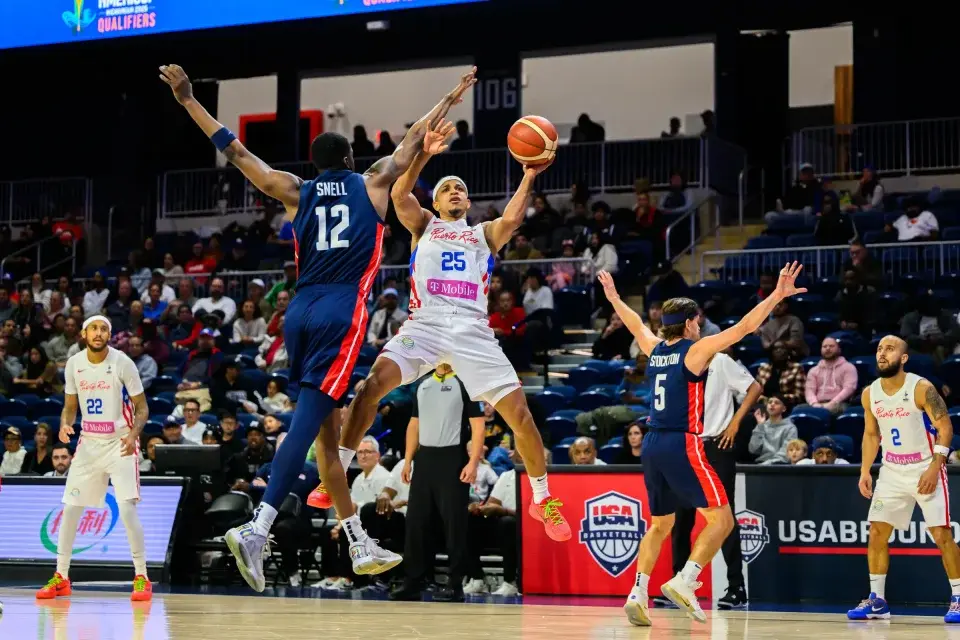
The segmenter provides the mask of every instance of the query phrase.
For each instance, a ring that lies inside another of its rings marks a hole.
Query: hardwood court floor
[[[383,601],[241,596],[155,594],[153,603],[130,603],[127,593],[78,591],[70,598],[39,603],[28,590],[0,589],[4,610],[0,623],[0,638],[6,640],[235,640],[314,639],[320,637],[342,640],[411,639],[422,640],[482,639],[563,640],[620,640],[637,638],[726,640],[783,639],[960,640],[960,626],[948,627],[935,616],[897,616],[889,622],[850,623],[840,614],[775,611],[749,612],[709,612],[706,625],[691,622],[675,610],[653,609],[654,626],[650,628],[631,627],[618,607],[607,606],[487,604],[392,603]]]

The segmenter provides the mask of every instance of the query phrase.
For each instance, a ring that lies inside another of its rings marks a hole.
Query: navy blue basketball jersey
[[[698,434],[703,432],[704,396],[706,376],[706,372],[698,376],[689,371],[684,363],[685,356],[694,343],[690,340],[682,339],[671,345],[664,342],[658,343],[651,352],[646,370],[648,379],[653,383],[652,398],[652,409],[650,415],[650,426],[656,429],[686,432]]]
[[[364,180],[360,174],[347,170],[325,172],[313,180],[306,182],[301,186],[299,208],[293,222],[295,253],[298,273],[297,288],[315,285],[348,284],[362,286],[362,281],[373,278],[380,264],[382,249],[383,222],[369,198]]]

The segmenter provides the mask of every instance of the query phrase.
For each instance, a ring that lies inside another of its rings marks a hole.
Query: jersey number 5
[[[346,248],[349,247],[349,239],[340,239],[340,234],[348,228],[349,224],[349,206],[342,204],[338,204],[333,206],[329,211],[330,218],[339,218],[339,222],[330,230],[329,237],[329,242],[327,236],[327,218],[328,212],[326,207],[317,207],[315,211],[317,217],[318,227],[318,239],[316,246],[316,251],[324,251],[330,249]]]
[[[666,374],[657,374],[655,378],[654,393],[654,406],[655,410],[662,411],[665,409],[665,390],[661,383],[666,380],[667,376]]]
[[[102,399],[98,398],[91,398],[86,401],[86,415],[97,415],[102,414]]]

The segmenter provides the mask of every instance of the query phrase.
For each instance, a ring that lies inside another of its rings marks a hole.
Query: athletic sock
[[[548,497],[550,496],[547,477],[547,473],[542,476],[538,477],[529,476],[529,480],[533,491],[533,501],[538,504]]]
[[[960,596],[960,579],[949,579],[950,584],[953,597],[954,596]]]
[[[359,515],[356,514],[341,521],[342,531],[347,535],[348,543],[353,544],[363,542],[367,539],[367,535],[363,528]]]
[[[689,584],[695,582],[699,576],[703,568],[697,563],[688,560],[680,573],[683,580]]]
[[[260,535],[265,537],[269,536],[270,531],[278,512],[275,508],[263,501],[262,501],[255,510],[252,524],[255,531]]]
[[[870,586],[870,591],[876,595],[879,599],[885,599],[885,586],[886,574],[869,574]],[[954,581],[951,581],[951,586],[953,586]],[[960,585],[960,579],[956,582]],[[954,593],[958,593],[955,589]]]
[[[636,576],[635,587],[637,589],[642,589],[643,591],[647,591],[649,582],[650,576],[646,574],[638,572]]]
[[[120,516],[126,531],[135,570],[135,575],[147,577],[147,571],[145,551],[144,531],[138,513],[135,501],[127,500],[119,504]]]
[[[73,547],[80,519],[85,510],[83,506],[69,505],[64,505],[59,525],[57,552],[57,571],[64,579],[68,579]]]
[[[336,407],[336,403],[329,395],[310,387],[301,387],[291,426],[281,448],[277,450],[272,461],[272,472],[261,503],[272,507],[273,513],[265,513],[263,522],[267,522],[266,532],[258,528],[258,532],[266,536],[279,507],[290,493],[294,483],[303,470],[307,452],[319,433],[322,424]],[[318,451],[318,457],[323,454]]]
[[[341,464],[345,472],[347,471],[354,458],[356,455],[356,451],[340,446],[339,449],[339,456]]]

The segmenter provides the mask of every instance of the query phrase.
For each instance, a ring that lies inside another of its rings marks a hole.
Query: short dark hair
[[[185,408],[187,404],[191,404],[191,403],[196,405],[198,411],[200,410],[201,406],[200,402],[198,400],[191,398],[190,398],[184,401],[184,406]]]
[[[351,154],[351,146],[346,136],[333,132],[325,132],[318,135],[311,144],[311,159],[318,170],[323,171],[333,169],[347,169],[344,159]]]
[[[683,314],[686,319],[682,323],[668,324],[663,324],[659,331],[660,337],[665,340],[671,340],[682,338],[685,331],[686,321],[697,317],[699,307],[697,302],[689,298],[684,298],[672,298],[666,301],[662,307],[663,319],[672,314]]]
[[[51,447],[51,452],[60,449],[65,449],[71,455],[73,455],[73,452],[69,444],[61,442],[57,442]]]

